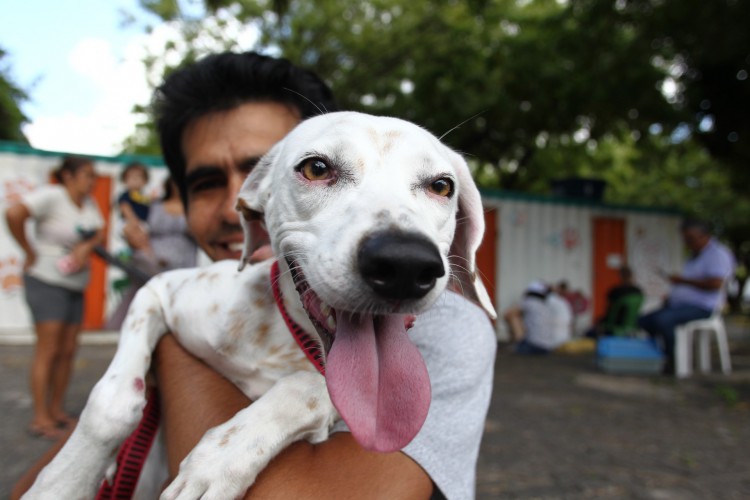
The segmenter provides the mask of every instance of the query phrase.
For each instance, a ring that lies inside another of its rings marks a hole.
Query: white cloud
[[[124,140],[132,133],[139,117],[131,112],[136,104],[147,105],[152,94],[147,80],[161,76],[164,64],[176,65],[181,59],[186,51],[185,43],[179,35],[179,26],[169,23],[156,26],[150,33],[133,36],[119,53],[109,40],[101,38],[82,38],[69,53],[67,62],[76,79],[92,88],[88,103],[79,103],[80,112],[67,112],[54,115],[39,113],[23,128],[33,147],[49,150],[86,154],[113,155],[118,153]],[[220,12],[221,24],[211,19],[204,21],[201,34],[195,43],[205,54],[227,48],[219,40],[234,40],[233,49],[238,50],[250,50],[257,41],[257,30],[251,26],[244,26],[226,13]],[[149,76],[143,63],[145,56],[161,55],[162,60],[157,62]],[[164,55],[164,47],[168,41],[174,42],[174,49]]]
[[[147,103],[150,95],[138,46],[144,42],[141,36],[132,40],[121,55],[117,55],[110,42],[100,38],[82,38],[69,53],[67,64],[76,77],[93,89],[87,105],[81,105],[82,112],[51,115],[39,114],[24,130],[32,145],[38,148],[66,152],[111,155],[118,153],[125,138],[133,131],[137,118],[132,112],[134,105]]]

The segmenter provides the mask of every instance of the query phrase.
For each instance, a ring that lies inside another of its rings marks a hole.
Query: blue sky
[[[9,2],[0,9],[0,44],[8,53],[11,76],[17,84],[27,91],[30,98],[23,108],[31,122],[23,130],[35,148],[77,153],[116,154],[123,140],[134,127],[135,118],[130,111],[135,104],[147,102],[149,96],[140,59],[147,37],[140,26],[123,26],[121,9],[143,17],[136,0],[77,0],[65,1],[43,0],[26,0],[21,2]]]
[[[134,104],[146,102],[149,96],[142,69],[137,67],[137,47],[144,45],[145,35],[139,25],[124,26],[120,11],[124,10],[143,17],[136,0],[78,0],[72,1],[27,0],[20,2],[9,2],[0,8],[0,44],[8,53],[5,63],[10,65],[10,73],[15,82],[28,92],[30,98],[22,108],[31,121],[24,130],[32,145],[39,148],[77,153],[114,154],[136,121],[130,111]]]
[[[13,75],[17,83],[29,90],[32,99],[24,108],[31,119],[41,113],[61,114],[66,112],[89,111],[97,90],[92,82],[83,79],[71,67],[69,56],[79,42],[86,37],[109,41],[115,53],[120,52],[140,29],[136,26],[122,27],[118,10],[123,9],[138,13],[137,0],[81,0],[65,1],[43,0],[25,0],[17,2],[9,2],[0,11],[0,44],[9,54]]]
[[[8,53],[5,62],[14,81],[29,94],[30,99],[23,108],[31,122],[23,129],[32,146],[41,149],[74,153],[113,155],[120,151],[123,140],[133,132],[137,119],[131,111],[136,104],[148,104],[151,94],[142,60],[147,55],[161,55],[167,40],[177,43],[178,49],[169,62],[176,65],[185,49],[175,25],[160,23],[148,35],[144,29],[146,22],[156,21],[138,7],[138,0],[25,0],[5,3],[0,9],[0,44]],[[218,14],[224,21],[221,26],[223,36],[236,42],[238,49],[252,49],[258,36],[252,26],[242,26],[230,12],[225,11]],[[216,42],[208,34],[195,42],[207,51],[218,50]],[[203,24],[204,33],[216,31],[219,24],[208,18]],[[128,26],[124,25],[123,11],[135,16],[138,22]]]

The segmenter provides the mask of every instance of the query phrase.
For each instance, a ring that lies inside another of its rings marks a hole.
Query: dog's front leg
[[[304,439],[314,443],[325,440],[337,416],[327,391],[324,377],[317,373],[309,372],[297,372],[279,380],[270,390],[227,422],[208,431],[199,443],[181,463],[178,476],[162,495],[162,500],[214,499],[218,500],[239,497],[252,485],[258,475],[273,457],[293,442]]]
[[[145,403],[145,376],[151,361],[151,355],[157,341],[166,331],[162,309],[157,295],[145,286],[136,295],[131,305],[123,327],[117,351],[105,374],[94,387],[74,431],[62,449],[40,474],[23,499],[48,499],[93,498],[109,466],[113,464],[120,444],[132,431],[140,420]]]

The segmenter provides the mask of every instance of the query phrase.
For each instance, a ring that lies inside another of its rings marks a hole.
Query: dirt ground
[[[503,352],[499,353],[496,363],[493,397],[478,467],[478,499],[571,499],[731,499],[750,498],[750,349],[735,345],[733,349],[734,372],[731,376],[711,375],[680,381],[664,376],[642,377],[608,375],[597,370],[591,355],[564,356],[558,355],[541,358],[520,357]]]
[[[733,375],[726,377],[721,375],[701,376],[679,382],[667,376],[627,377],[604,374],[596,369],[592,355],[557,355],[541,358],[520,357],[508,354],[501,346],[496,363],[493,398],[478,466],[477,499],[563,499],[624,498],[663,499],[750,498],[750,328],[741,340],[732,342]],[[49,442],[31,437],[23,432],[31,412],[27,386],[27,369],[32,352],[32,346],[0,346],[0,498],[6,498],[15,479],[49,446]],[[104,371],[115,347],[85,345],[80,350],[69,398],[69,410],[80,411],[93,384]]]

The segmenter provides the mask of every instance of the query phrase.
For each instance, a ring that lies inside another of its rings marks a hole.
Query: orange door
[[[592,285],[593,295],[593,307],[594,319],[600,318],[605,313],[607,291],[613,286],[620,282],[619,269],[625,262],[625,220],[618,218],[594,218],[593,223],[593,281]]]
[[[90,259],[91,270],[90,281],[84,293],[84,307],[83,330],[101,329],[105,320],[106,276],[106,263],[100,258],[94,257]],[[111,189],[112,179],[107,176],[98,176],[92,195],[100,210],[105,222],[105,242],[108,241],[108,227],[111,203]]]
[[[497,244],[497,210],[494,208],[485,208],[485,232],[481,246],[479,248],[476,256],[479,273],[488,292],[493,304],[495,304],[497,254],[498,249]]]

